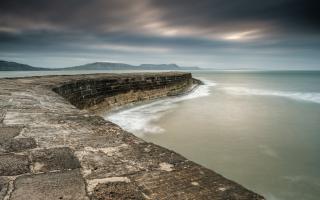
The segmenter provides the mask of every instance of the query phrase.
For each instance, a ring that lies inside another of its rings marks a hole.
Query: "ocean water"
[[[313,71],[214,71],[198,72],[194,71],[193,76],[202,80],[205,84],[192,93],[185,96],[168,98],[139,105],[105,115],[105,118],[118,124],[127,130],[148,141],[164,146],[177,152],[192,160],[197,162],[241,184],[246,187],[263,195],[269,200],[320,200],[320,72]]]

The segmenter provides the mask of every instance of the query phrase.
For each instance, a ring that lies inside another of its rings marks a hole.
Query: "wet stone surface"
[[[105,120],[97,114],[105,112],[114,107],[134,102],[185,93],[200,82],[193,79],[190,73],[168,72],[166,73],[119,74],[103,74],[60,76],[49,76],[22,78],[0,79],[0,200],[58,200],[62,199],[75,200],[81,200],[92,199],[96,200],[153,199],[157,200],[170,199],[213,199],[218,200],[222,199],[239,200],[250,199],[259,200],[263,197],[222,176],[195,163],[174,152],[154,144],[146,142],[130,133],[125,131],[115,124]]]

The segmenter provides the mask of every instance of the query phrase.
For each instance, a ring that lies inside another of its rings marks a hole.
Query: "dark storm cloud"
[[[185,59],[182,55],[190,55],[194,57],[193,64],[207,56],[203,62],[205,67],[213,60],[208,59],[211,54],[219,55],[230,52],[241,55],[246,51],[248,56],[257,52],[283,52],[289,55],[293,49],[300,51],[302,56],[311,50],[314,54],[320,51],[320,18],[318,12],[319,5],[316,1],[302,0],[271,0],[267,1],[247,0],[96,0],[57,0],[53,1],[33,0],[3,0],[0,7],[0,58],[8,58],[2,55],[40,53],[46,52],[53,55],[60,53],[69,54],[73,58],[84,54],[121,59],[128,62],[145,59],[152,56],[154,62],[173,62]]]
[[[0,11],[1,19],[1,25],[16,28],[27,29],[40,29],[63,30],[80,30],[92,32],[101,29],[106,29],[122,22],[120,15],[125,14],[130,14],[129,9],[127,10],[126,6],[129,5],[128,1],[119,1],[113,0],[109,1],[97,0],[90,1],[84,0],[57,0],[53,1],[31,0],[27,2],[23,0],[9,0],[1,3]]]
[[[154,5],[162,8],[165,12],[164,18],[171,21],[173,23],[178,25],[191,23],[196,25],[211,26],[219,25],[220,26],[227,23],[229,25],[241,26],[241,23],[248,24],[252,23],[256,24],[264,22],[273,24],[277,26],[281,29],[301,28],[306,28],[312,30],[320,30],[320,21],[319,4],[317,1],[307,0],[272,0],[264,1],[242,0],[227,1],[223,0],[212,0],[200,1],[194,0],[190,1],[178,0],[173,1],[169,0],[163,0],[161,1],[154,1]]]
[[[0,23],[2,30],[12,32],[22,30],[46,29],[54,31],[62,30],[75,31],[83,31],[91,33],[112,32],[135,29],[153,22],[157,23],[162,22],[167,26],[185,26],[191,28],[218,28],[223,31],[249,27],[262,26],[270,26],[281,31],[294,30],[301,32],[306,31],[320,31],[320,18],[318,12],[319,5],[316,1],[304,0],[273,0],[265,1],[243,0],[228,1],[224,0],[138,0],[131,1],[127,0],[57,0],[53,1],[33,0],[26,1],[22,0],[8,0],[1,2],[0,13]]]

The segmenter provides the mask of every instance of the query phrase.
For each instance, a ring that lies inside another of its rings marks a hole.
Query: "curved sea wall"
[[[108,78],[86,79],[76,80],[69,83],[64,83],[52,89],[65,98],[79,109],[88,109],[94,111],[108,110],[114,107],[126,104],[168,96],[178,95],[187,91],[195,85],[199,84],[198,80],[192,78],[191,73],[161,73],[157,74],[131,75],[130,74]]]
[[[12,200],[23,199],[31,200],[50,199],[181,199],[263,199],[263,197],[220,175],[193,162],[174,152],[136,137],[115,124],[105,120],[95,113],[107,110],[116,106],[139,101],[181,94],[191,89],[200,82],[193,79],[190,73],[169,72],[171,73],[117,74],[105,74],[31,77],[27,78],[0,79],[0,199]]]

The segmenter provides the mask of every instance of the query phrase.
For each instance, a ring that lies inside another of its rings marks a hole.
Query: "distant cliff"
[[[138,66],[131,65],[123,63],[100,62],[91,63],[83,65],[71,67],[63,68],[40,68],[14,62],[2,61],[0,61],[0,71],[41,71],[54,70],[58,71],[63,70],[200,70],[200,68],[196,67],[185,67],[179,66],[175,64],[142,64]]]

